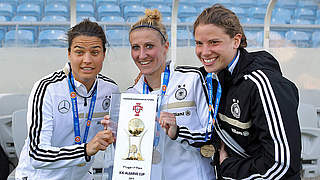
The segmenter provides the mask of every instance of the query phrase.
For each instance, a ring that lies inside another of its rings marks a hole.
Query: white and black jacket
[[[232,73],[227,68],[218,73],[218,76],[222,86],[222,94],[218,114],[218,129],[222,129],[230,135],[244,150],[247,155],[242,155],[228,148],[227,149],[229,157],[225,159],[221,165],[220,170],[222,177],[226,179],[300,179],[300,174],[301,164],[300,160],[301,148],[301,137],[297,113],[298,103],[299,102],[298,91],[294,84],[282,76],[279,64],[275,58],[266,51],[262,51],[249,53],[244,49],[240,49],[240,57]],[[201,72],[205,72],[203,68]]]
[[[199,68],[189,67],[178,67],[174,68],[174,64],[170,62],[170,76],[167,90],[162,102],[162,108],[165,104],[168,112],[175,114],[177,124],[179,127],[178,135],[176,140],[170,139],[161,129],[161,146],[164,146],[164,162],[163,166],[162,179],[171,180],[171,179],[180,180],[190,179],[195,180],[203,180],[214,179],[215,176],[212,168],[209,163],[211,159],[202,157],[199,151],[199,147],[204,144],[205,133],[208,117],[208,106],[204,97],[205,96],[204,87],[205,80],[199,70]],[[143,93],[144,76],[142,75],[137,84],[127,90],[127,92],[134,93]],[[151,180],[161,179],[161,172],[154,172],[158,170],[154,164],[152,167]],[[160,90],[157,90],[149,92],[153,94],[161,94]],[[160,79],[163,79],[163,72]]]
[[[30,95],[28,105],[27,121],[28,127],[28,135],[21,153],[15,176],[17,180],[27,177],[27,179],[38,180],[46,179],[55,180],[61,180],[68,179],[73,180],[88,179],[92,179],[92,175],[88,172],[94,159],[89,162],[85,161],[85,148],[84,144],[78,145],[74,144],[74,135],[73,114],[67,76],[63,70],[59,70],[43,78],[35,83]],[[119,92],[118,86],[110,79],[100,74],[96,77],[97,89],[97,96],[92,120],[88,135],[87,143],[95,136],[98,131],[103,130],[103,126],[99,122],[109,110],[110,99],[112,93]],[[82,139],[85,129],[91,98],[87,98],[85,103],[85,99],[77,96],[78,108],[79,113],[80,133]],[[75,80],[75,87],[77,92],[83,96],[89,96],[93,88],[88,92],[83,84]],[[83,162],[86,165],[80,167]]]

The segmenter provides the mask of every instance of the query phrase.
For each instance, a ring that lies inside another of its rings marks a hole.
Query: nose
[[[91,52],[86,52],[83,57],[83,62],[86,63],[91,63],[92,61],[92,57],[90,53]]]
[[[212,53],[212,52],[211,48],[207,45],[203,45],[202,50],[202,54],[201,52],[202,56],[207,57],[211,55]]]
[[[139,58],[142,59],[146,58],[147,56],[146,50],[143,48],[142,47],[139,54]]]

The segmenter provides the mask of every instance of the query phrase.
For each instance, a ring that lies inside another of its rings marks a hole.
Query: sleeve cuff
[[[84,148],[84,153],[86,162],[89,162],[91,160],[91,156],[88,156],[87,152],[86,151],[87,143],[85,143]]]

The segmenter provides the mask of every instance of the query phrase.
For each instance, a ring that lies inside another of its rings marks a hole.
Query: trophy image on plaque
[[[128,131],[127,133],[129,137],[129,148],[128,157],[125,158],[125,160],[135,160],[142,161],[144,160],[141,153],[141,141],[143,137],[146,132],[144,124],[142,120],[138,118],[132,118],[128,123]]]

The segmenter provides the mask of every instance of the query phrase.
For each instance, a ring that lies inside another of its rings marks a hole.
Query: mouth
[[[82,70],[87,71],[91,71],[95,68],[89,67],[81,67]]]
[[[146,65],[151,63],[151,61],[139,61],[141,62],[137,62],[142,65]]]
[[[214,62],[217,58],[216,56],[215,58],[207,59],[202,58],[203,62],[206,64],[210,64]]]

